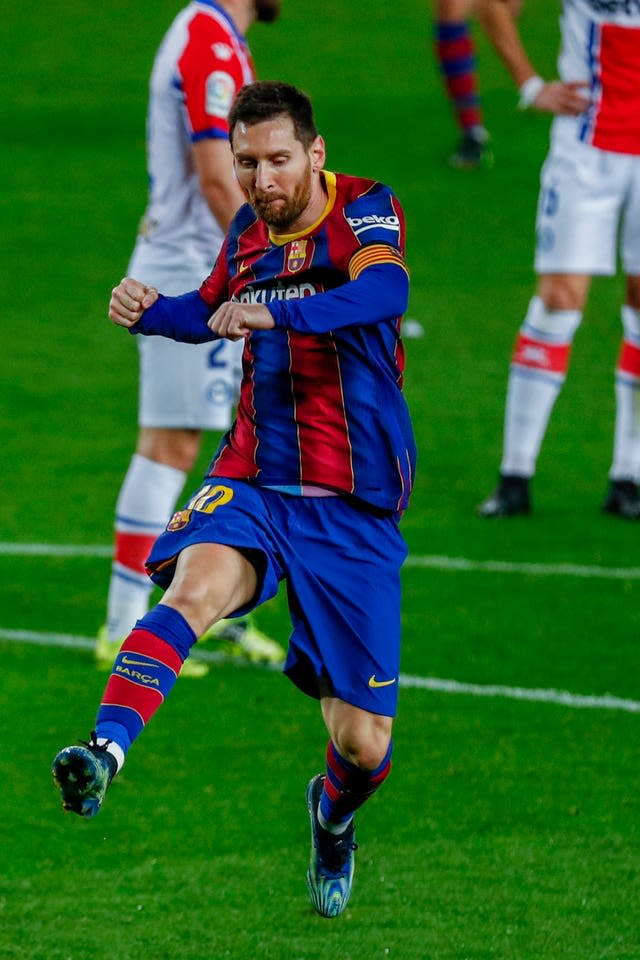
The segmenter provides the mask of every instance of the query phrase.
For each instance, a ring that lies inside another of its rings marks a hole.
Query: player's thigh
[[[174,577],[162,600],[165,604],[179,610],[199,637],[215,622],[248,603],[256,593],[258,578],[256,569],[242,552],[226,545],[215,543],[196,543],[184,549],[178,557]]]
[[[274,529],[274,519],[262,491],[246,482],[215,477],[207,479],[187,501],[184,507],[175,512],[164,531],[154,542],[147,564],[150,576],[162,589],[169,590],[179,567],[176,558],[187,555],[187,550],[196,545],[222,545],[239,552],[254,566],[256,573],[255,590],[250,598],[233,611],[237,615],[247,613],[250,609],[275,595],[283,575],[278,546],[279,529]],[[204,583],[213,582],[224,573],[224,567],[219,568],[216,564],[204,563],[200,572]]]
[[[614,275],[617,264],[618,233],[624,201],[626,186],[616,157],[582,144],[554,138],[541,174],[541,184],[536,221],[536,242],[535,269],[540,274],[569,274]]]

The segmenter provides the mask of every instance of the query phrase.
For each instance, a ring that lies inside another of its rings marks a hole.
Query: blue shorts
[[[317,698],[326,692],[370,712],[387,716],[396,716],[400,660],[400,568],[408,552],[395,514],[377,514],[343,497],[297,497],[234,480],[210,478],[181,511],[177,512],[153,547],[146,565],[154,582],[165,588],[171,583],[178,554],[189,545],[205,542],[233,546],[248,555],[258,570],[259,587],[251,603],[234,613],[238,617],[275,595],[280,581],[285,580],[293,629],[284,671],[304,693]]]

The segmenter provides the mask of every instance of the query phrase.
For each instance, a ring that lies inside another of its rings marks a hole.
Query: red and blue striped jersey
[[[225,300],[265,304],[274,317],[275,329],[251,331],[245,342],[241,391],[235,424],[222,441],[210,467],[210,476],[226,476],[303,494],[308,487],[320,487],[354,497],[381,509],[402,511],[407,505],[414,478],[416,451],[409,413],[402,393],[404,352],[399,330],[408,295],[408,277],[404,259],[405,227],[401,206],[389,187],[375,181],[324,171],[327,203],[320,219],[302,234],[274,237],[248,204],[242,207],[234,219],[213,270],[198,292],[212,313]]]

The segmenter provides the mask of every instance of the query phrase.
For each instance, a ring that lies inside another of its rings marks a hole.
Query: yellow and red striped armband
[[[380,264],[393,264],[399,266],[408,274],[408,270],[402,254],[396,249],[386,244],[372,244],[360,248],[354,255],[349,262],[349,275],[351,280],[355,280],[368,267]]]

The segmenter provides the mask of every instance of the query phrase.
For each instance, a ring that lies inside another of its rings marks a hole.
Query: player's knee
[[[374,770],[378,768],[387,754],[391,738],[391,723],[390,718],[370,715],[366,722],[360,722],[356,725],[344,727],[335,738],[335,745],[340,755],[359,768],[365,770]]]
[[[573,275],[552,274],[542,276],[539,281],[537,294],[548,311],[552,313],[566,311],[582,311],[586,300],[589,284],[589,278],[582,275]]]
[[[209,627],[226,613],[229,605],[225,593],[213,589],[210,581],[202,577],[181,577],[174,580],[164,595],[164,602],[178,610],[193,628],[197,636],[201,637]]]
[[[567,343],[571,343],[582,318],[581,310],[574,308],[553,306],[538,296],[534,296],[530,302],[522,331],[543,340]]]

